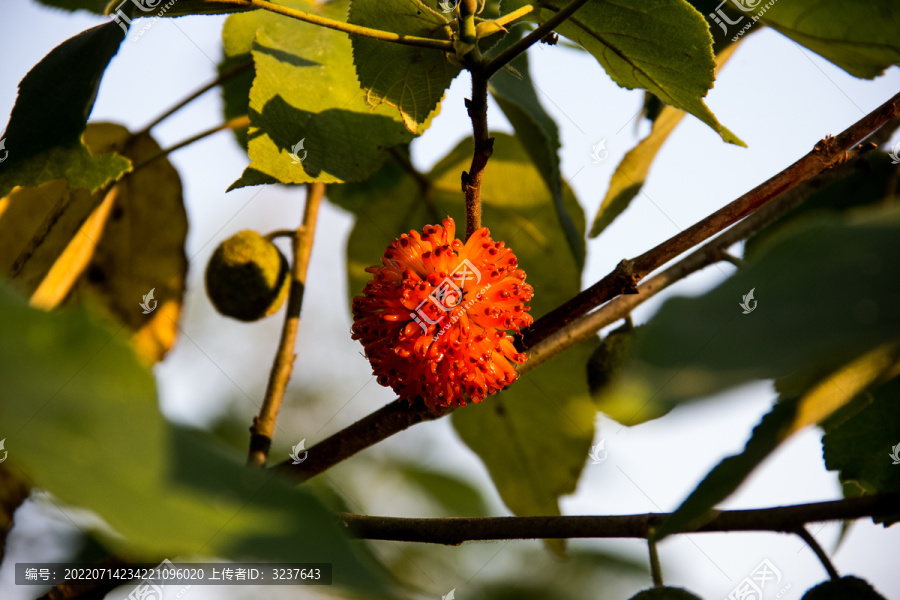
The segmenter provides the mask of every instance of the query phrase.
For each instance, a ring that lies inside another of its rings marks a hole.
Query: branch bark
[[[493,138],[489,137],[487,118],[487,105],[488,79],[481,71],[481,65],[475,64],[470,69],[472,80],[472,99],[466,99],[465,104],[472,123],[474,146],[473,156],[469,171],[462,173],[462,190],[465,195],[466,223],[466,240],[481,226],[481,199],[480,194],[485,168],[493,151]]]
[[[446,52],[453,52],[453,46],[452,41],[397,34],[397,33],[370,28],[330,19],[282,5],[275,4],[266,0],[218,0],[218,2],[266,10],[315,25],[343,32],[348,34],[371,38],[393,43],[445,51]]]
[[[721,253],[735,242],[752,233],[766,222],[805,198],[807,190],[798,190],[783,197],[781,204],[768,208],[756,218],[727,233],[734,241],[727,238],[712,242],[723,247],[707,244],[676,265],[638,287],[639,274],[634,266],[640,262],[648,272],[653,263],[663,264],[674,251],[685,244],[684,240],[698,238],[697,244],[733,224],[734,215],[745,213],[735,208],[745,203],[757,208],[805,182],[812,186],[822,185],[812,179],[820,172],[810,167],[799,169],[795,164],[691,228],[677,235],[636,259],[624,261],[611,273],[564,305],[577,307],[579,314],[568,319],[558,308],[537,321],[539,335],[531,334],[529,360],[519,367],[520,374],[537,366],[580,339],[629,314],[633,308],[660,290],[690,273],[724,258]],[[297,466],[286,460],[277,466],[278,470],[302,482],[328,469],[358,452],[418,423],[439,418],[453,410],[448,408],[438,414],[431,413],[420,400],[411,406],[405,401],[395,400],[377,411],[310,448],[307,460]],[[830,147],[828,163],[832,167],[856,154],[853,144],[869,136],[887,121],[900,114],[900,93],[852,126],[837,138],[831,138],[816,145]],[[565,328],[598,304],[614,298],[612,302],[571,327]],[[797,162],[812,161],[821,164],[825,150],[816,150]],[[777,180],[784,189],[775,196],[770,196]],[[789,182],[784,181],[785,172],[793,173],[797,180]],[[846,149],[833,156],[835,146]],[[711,222],[717,223],[719,230],[711,230]],[[827,173],[821,177],[829,178],[834,176]],[[547,338],[559,332],[552,340]],[[732,215],[723,219],[722,214]]]
[[[615,270],[561,306],[540,318],[527,330],[523,331],[523,344],[526,349],[533,346],[564,326],[618,295],[636,293],[636,283],[646,275],[686,251],[735,223],[788,190],[845,160],[847,152],[888,121],[900,114],[900,94],[897,94],[881,106],[861,119],[835,138],[828,136],[816,144],[812,151],[781,172],[711,215],[634,259],[622,261]]]
[[[340,517],[352,538],[457,545],[467,541],[480,541],[522,539],[622,538],[648,538],[668,514],[662,513],[604,516],[489,517],[461,518],[400,518],[360,515],[341,513]],[[884,494],[833,501],[758,509],[721,511],[706,524],[694,530],[681,533],[756,531],[795,533],[807,523],[861,518],[871,516],[886,516],[900,511],[900,494]]]
[[[250,429],[251,435],[248,465],[261,466],[265,465],[274,434],[275,424],[288,382],[291,376],[296,355],[294,351],[305,289],[307,272],[316,228],[318,212],[325,189],[325,184],[321,183],[307,184],[307,196],[302,224],[297,230],[292,242],[293,252],[292,276],[285,318],[278,348],[272,368],[260,413],[256,416]]]

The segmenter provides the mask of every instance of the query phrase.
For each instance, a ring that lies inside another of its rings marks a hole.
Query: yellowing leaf
[[[174,343],[181,307],[187,263],[184,246],[187,230],[187,219],[183,203],[181,182],[177,172],[168,160],[161,158],[148,164],[117,184],[107,199],[95,212],[97,219],[103,219],[104,208],[109,216],[87,270],[74,288],[73,295],[92,299],[133,332],[132,341],[141,360],[151,364],[161,360]],[[85,136],[86,143],[92,148],[99,146],[115,149],[138,165],[160,153],[160,146],[147,134],[134,137],[120,124],[90,124]],[[145,305],[152,310],[146,314],[141,304],[152,289],[155,295]],[[91,234],[86,223],[81,232],[86,242]]]
[[[161,359],[174,342],[187,265],[183,248],[187,227],[179,175],[166,159],[157,159],[113,186],[91,193],[84,189],[68,190],[65,180],[54,180],[33,188],[16,187],[7,198],[0,199],[0,273],[8,274],[29,297],[31,306],[52,310],[70,297],[87,298],[106,309],[110,316],[134,332],[133,340],[140,358],[151,364]],[[133,138],[124,127],[112,124],[88,124],[83,140],[93,153],[112,152],[128,157],[137,165],[157,155],[161,149],[147,133]],[[151,289],[155,297],[146,305],[154,309],[145,314],[140,305]]]
[[[98,197],[83,189],[69,189],[65,180],[58,179],[46,182],[36,187],[16,187],[7,197],[0,199],[0,273],[12,278],[23,292],[31,296],[48,275],[54,263],[70,242],[98,202]],[[74,276],[80,274],[79,268]]]
[[[821,422],[863,391],[871,386],[900,374],[900,343],[888,343],[880,346],[849,363],[820,382],[807,392],[800,400],[796,414],[787,435],[791,434],[809,425]]]

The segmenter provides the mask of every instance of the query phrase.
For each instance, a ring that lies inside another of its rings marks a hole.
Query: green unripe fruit
[[[807,591],[801,600],[887,600],[877,592],[864,580],[851,576],[846,576],[839,579],[826,581]]]
[[[656,587],[640,592],[631,598],[631,600],[701,600],[699,597],[681,588],[667,587]]]
[[[233,235],[218,246],[209,261],[205,276],[207,293],[214,306],[221,314],[243,321],[256,321],[277,312],[285,301],[290,287],[290,274],[287,260],[277,247],[269,240],[252,230],[246,230]]]

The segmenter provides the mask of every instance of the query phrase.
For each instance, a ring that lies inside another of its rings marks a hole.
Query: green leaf
[[[900,492],[900,467],[893,457],[895,448],[900,452],[900,378],[895,378],[872,392],[873,401],[855,415],[827,431],[822,441],[826,468],[837,471],[843,484],[852,484],[865,495],[883,492]],[[900,512],[884,522],[888,524],[900,521]]]
[[[602,392],[607,389],[627,362],[632,349],[636,330],[630,323],[626,324],[608,333],[592,352],[587,363],[587,377],[591,395],[602,396]]]
[[[638,338],[631,362],[606,400],[620,408],[612,417],[625,424],[639,423],[663,415],[679,402],[706,396],[758,378],[777,378],[813,368],[829,372],[886,341],[900,338],[900,316],[895,309],[900,298],[900,277],[896,276],[900,257],[900,211],[875,209],[862,214],[855,220],[824,219],[793,228],[791,234],[782,236],[760,259],[704,295],[694,298],[674,298],[665,303]],[[746,315],[739,304],[752,288],[755,292],[756,310]],[[852,282],[852,294],[844,294],[838,282]]]
[[[871,0],[866,2],[849,4],[840,0],[792,0],[788,2],[777,2],[763,14],[761,21],[827,59],[857,77],[872,79],[882,74],[887,67],[900,63],[900,4],[893,0]],[[754,15],[758,15],[759,9],[744,17],[745,23]],[[744,23],[740,23],[734,28],[743,27]]]
[[[711,519],[714,515],[711,508],[731,495],[758,465],[786,438],[797,409],[797,399],[778,402],[754,429],[750,439],[742,453],[724,459],[712,469],[673,514],[664,520],[655,537],[661,539],[673,533],[693,530]]]
[[[644,89],[653,93],[666,103],[692,114],[715,130],[727,142],[744,146],[743,142],[718,122],[703,100],[714,81],[715,62],[709,30],[703,17],[685,0],[592,0],[555,29],[558,33],[581,45],[593,55],[617,84],[628,89]],[[541,9],[528,16],[544,22],[566,4],[566,0],[551,0],[540,3]],[[502,12],[508,13],[530,3],[526,0],[502,0]]]
[[[78,10],[84,10],[103,15],[109,0],[36,0],[41,4],[55,8],[64,9],[71,12]]]
[[[252,52],[256,73],[249,100],[251,125],[248,131],[250,166],[231,189],[275,181],[289,183],[358,181],[367,178],[381,166],[387,148],[410,141],[413,136],[407,129],[399,112],[386,104],[374,108],[367,103],[357,81],[352,58],[351,43],[346,34],[263,11],[230,16],[223,32],[226,59]],[[282,4],[341,21],[347,13],[347,1],[340,1],[319,5],[300,0],[291,0]],[[290,156],[295,149],[301,163]]]
[[[0,170],[0,197],[6,197],[15,186],[34,187],[52,180],[65,179],[70,190],[82,189],[94,191],[116,180],[123,174],[132,170],[131,160],[114,153],[93,154],[80,142],[68,147],[56,147],[41,152],[24,160],[17,162],[14,169]]]
[[[684,115],[683,111],[664,104],[654,95],[648,92],[645,98],[644,113],[653,124],[650,134],[629,151],[618,165],[613,175],[608,189],[593,223],[589,236],[596,237],[607,227],[627,208],[643,187],[653,162],[662,146],[674,130]],[[721,68],[731,57],[737,44],[719,52],[716,58],[717,70]]]
[[[445,91],[460,71],[460,67],[453,65],[445,58],[444,53],[436,50],[385,42],[357,35],[351,37],[356,72],[367,101],[372,108],[385,104],[398,110],[406,127],[415,135],[423,133],[430,115],[436,114]],[[418,0],[381,0],[377,2],[366,0],[351,0],[348,18],[348,23],[409,36],[451,40],[452,33],[448,19]]]
[[[168,424],[158,412],[153,374],[140,365],[123,332],[104,328],[85,308],[50,313],[30,308],[6,286],[0,286],[0,376],[4,384],[4,401],[0,406],[0,418],[11,433],[6,440],[10,466],[24,471],[35,486],[48,490],[63,502],[95,511],[117,534],[98,532],[112,550],[146,558],[177,554],[279,561],[334,562],[334,579],[360,587],[379,584],[371,570],[358,559],[336,519],[310,494],[268,473],[246,468],[237,454],[224,451],[196,433]]]
[[[645,590],[632,597],[630,600],[700,600],[700,598],[684,589],[666,586],[664,587],[657,587]]]
[[[588,394],[583,368],[592,345],[589,341],[569,351],[564,359],[557,359],[521,377],[512,387],[480,404],[454,411],[453,423],[463,439],[484,460],[505,503],[517,514],[559,514],[557,497],[574,491],[592,441],[595,410]],[[531,314],[538,318],[578,292],[580,285],[580,269],[566,246],[564,234],[557,221],[542,217],[553,210],[550,189],[520,143],[512,136],[496,133],[492,158],[482,186],[483,224],[490,228],[494,240],[503,240],[517,255],[519,264],[535,290]],[[436,223],[447,214],[464,223],[464,201],[459,186],[459,174],[470,167],[472,139],[464,140],[426,176],[427,192],[393,160],[387,162],[381,172],[365,183],[330,187],[329,198],[354,211],[358,218],[348,241],[349,290],[351,297],[359,293],[370,276],[363,269],[377,262],[389,242],[411,229],[420,230],[425,223]],[[580,232],[584,231],[583,213],[569,187],[563,186],[563,196],[567,210],[573,215]]]
[[[455,476],[426,469],[418,465],[410,463],[398,466],[400,473],[413,485],[417,487],[432,500],[442,508],[446,516],[458,516],[465,517],[486,516],[490,513],[486,502],[480,491],[469,483]]]
[[[836,580],[830,580],[822,583],[807,591],[801,600],[845,600],[851,598],[855,600],[887,600],[880,594],[866,581],[853,576],[846,576]]]
[[[60,44],[31,69],[19,84],[19,92],[5,132],[2,137],[8,156],[0,166],[0,197],[6,196],[15,185],[35,186],[52,179],[71,177],[70,187],[93,190],[116,178],[131,167],[129,161],[113,154],[90,155],[80,139],[93,106],[104,71],[117,51],[125,33],[117,23],[108,22],[86,30]]]
[[[777,403],[754,430],[743,453],[725,459],[712,470],[674,513],[663,522],[656,535],[658,540],[672,533],[694,530],[714,517],[713,507],[731,495],[758,465],[786,439],[804,427],[834,418],[837,412],[851,412],[856,409],[854,400],[860,397],[867,388],[897,374],[900,366],[900,343],[880,347],[851,362],[822,380],[799,398],[789,398]]]
[[[602,202],[590,231],[590,237],[596,237],[622,213],[641,190],[657,153],[684,115],[684,111],[666,105],[655,120],[650,134],[629,151],[618,165],[612,177],[607,193]]]
[[[226,57],[218,64],[218,73],[222,75],[247,63],[251,65],[249,69],[233,77],[221,85],[221,92],[224,122],[250,113],[249,98],[253,83],[256,75],[251,54],[247,53],[231,57]],[[247,128],[242,127],[232,130],[236,142],[246,151],[248,147],[248,135]],[[230,21],[226,21],[226,26],[225,31]]]
[[[772,243],[784,235],[790,235],[791,230],[799,224],[829,216],[834,217],[843,214],[852,214],[853,210],[869,205],[887,203],[890,199],[887,195],[892,188],[891,183],[896,175],[896,168],[887,152],[871,151],[864,154],[856,161],[836,166],[825,177],[835,175],[839,178],[812,192],[799,206],[786,213],[780,218],[747,239],[744,248],[744,259],[752,261],[757,260]]]
[[[518,77],[503,69],[489,81],[489,90],[514,128],[517,136],[552,194],[555,209],[567,242],[579,267],[583,268],[586,250],[584,240],[563,202],[561,177],[558,152],[560,145],[558,127],[550,115],[546,112],[539,99],[530,72],[527,53],[523,53],[509,64],[522,76]],[[519,40],[524,28],[516,27],[513,32],[503,38],[490,52],[489,56],[495,56]]]
[[[171,17],[189,15],[209,15],[242,12],[256,9],[214,0],[151,0],[138,0],[145,9],[136,6],[132,0],[121,0],[117,3],[106,0],[36,0],[41,4],[70,11],[84,10],[101,15],[106,14],[107,6],[112,14],[118,7],[122,6],[123,11],[134,5],[136,11],[132,17]]]

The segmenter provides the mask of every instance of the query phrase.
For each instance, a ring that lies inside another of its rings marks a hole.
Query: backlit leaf
[[[351,36],[356,72],[368,103],[375,108],[383,103],[398,109],[409,132],[419,135],[424,131],[429,115],[436,111],[445,91],[460,71],[460,67],[451,64],[441,51],[380,41],[362,36]],[[377,2],[366,0],[351,0],[347,21],[353,24],[403,35],[439,39],[450,41],[452,34],[447,18],[418,0],[381,0]]]
[[[718,122],[703,100],[714,81],[715,60],[712,50],[712,40],[705,20],[686,0],[593,0],[582,7],[571,17],[555,29],[560,34],[581,45],[593,55],[617,84],[628,89],[645,89],[656,95],[667,104],[693,114],[720,134],[726,142],[744,145],[738,138]],[[551,0],[540,3],[540,8],[529,15],[532,20],[545,21],[566,4],[566,0]],[[506,14],[530,3],[526,0],[502,0],[501,10]]]

